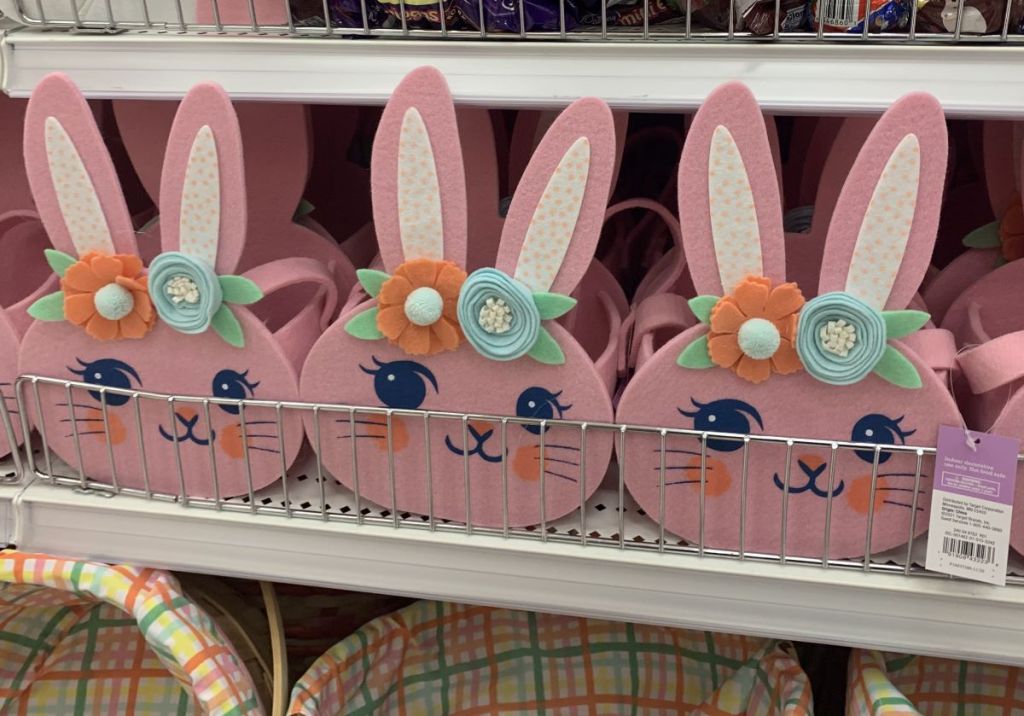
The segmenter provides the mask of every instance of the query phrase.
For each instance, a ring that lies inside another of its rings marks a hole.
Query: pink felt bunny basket
[[[338,291],[325,266],[309,258],[283,259],[255,267],[242,276],[232,276],[246,245],[246,203],[240,129],[229,98],[216,84],[198,84],[183,99],[169,135],[160,188],[162,253],[144,271],[114,168],[86,104],[76,87],[64,75],[49,75],[34,91],[26,113],[24,147],[31,190],[54,248],[47,255],[64,291],[41,298],[29,310],[38,320],[28,329],[19,356],[19,371],[89,383],[97,389],[74,389],[70,398],[61,386],[40,385],[41,417],[32,400],[32,419],[55,454],[78,467],[75,435],[80,439],[82,471],[98,481],[198,497],[237,495],[260,488],[278,479],[295,457],[304,437],[298,415],[282,416],[285,455],[281,455],[274,409],[259,407],[242,408],[239,399],[294,400],[298,394],[298,368],[334,310]],[[177,402],[172,411],[166,400],[141,400],[138,423],[130,395],[103,392],[107,387],[191,396],[211,396],[226,402],[208,404]],[[284,311],[274,305],[285,287],[310,283],[318,288],[311,301]],[[135,428],[139,427],[145,452],[141,452]]]
[[[881,444],[933,445],[939,425],[960,420],[954,400],[930,363],[949,364],[951,351],[933,348],[950,343],[941,331],[917,331],[927,320],[927,313],[905,311],[927,267],[936,230],[946,156],[946,139],[941,109],[932,97],[916,93],[899,100],[873,128],[838,198],[828,231],[815,299],[805,300],[796,284],[785,284],[786,256],[778,187],[762,117],[755,99],[743,84],[729,83],[712,93],[696,115],[680,161],[679,190],[684,247],[698,296],[689,303],[703,323],[668,342],[639,367],[617,406],[618,423]],[[782,502],[789,473],[786,554],[822,556],[826,510],[831,495],[829,557],[861,556],[866,547],[868,513],[874,516],[869,548],[874,553],[902,544],[910,533],[915,457],[879,451],[876,492],[870,492],[875,450],[838,451],[832,466],[828,449],[796,447],[787,470],[785,444],[750,443],[747,479],[743,480],[744,442],[712,437],[706,443],[704,488],[701,479],[702,452],[697,437],[666,436],[664,526],[684,539],[696,541],[701,531],[701,493],[706,504],[704,534],[706,547],[738,549],[741,515],[745,515],[744,549],[777,555],[781,550]],[[629,434],[622,456],[627,487],[649,516],[660,515],[661,459],[659,434]],[[917,514],[927,514],[930,486],[923,478]]]
[[[0,394],[7,410],[16,444],[22,443],[23,435],[14,394],[14,383],[17,376],[17,357],[22,338],[32,320],[27,311],[34,301],[49,291],[54,290],[55,281],[51,280],[52,273],[42,254],[48,243],[46,232],[35,210],[21,155],[20,137],[27,101],[0,96],[0,155],[4,158],[0,171],[0,244],[5,260],[0,268]],[[10,454],[11,446],[7,430],[0,423],[0,457]]]
[[[293,218],[300,203],[309,172],[312,141],[308,108],[301,104],[242,102],[235,109],[241,129],[244,152],[248,224],[248,235],[237,269],[239,273],[274,260],[295,256],[311,258],[329,267],[334,275],[339,295],[346,296],[356,283],[354,267],[337,243],[324,229],[306,217],[297,222]],[[126,100],[112,103],[120,133],[133,165],[147,192],[155,201],[159,194],[163,153],[175,114],[176,106],[173,102]],[[145,261],[160,250],[160,223],[154,222],[145,227],[138,240]],[[282,310],[287,310],[290,302],[302,303],[310,299],[313,289],[309,286],[295,286],[288,289],[290,299],[276,302]]]
[[[374,217],[385,272],[360,271],[360,281],[374,299],[343,315],[314,346],[302,371],[301,394],[305,398],[357,406],[452,411],[536,419],[532,424],[469,420],[432,420],[427,434],[421,418],[392,414],[390,438],[382,414],[321,413],[321,458],[335,479],[353,488],[353,461],[358,462],[358,489],[364,498],[400,509],[484,526],[533,524],[568,513],[597,488],[609,463],[612,435],[592,430],[585,443],[585,471],[579,430],[536,422],[545,419],[607,421],[613,416],[605,360],[614,376],[616,309],[610,298],[597,308],[610,331],[601,355],[590,355],[556,319],[574,306],[571,294],[591,263],[610,187],[615,155],[615,132],[611,111],[599,99],[579,99],[555,120],[534,153],[510,205],[493,268],[485,266],[467,275],[467,190],[455,110],[443,75],[427,66],[411,72],[398,86],[386,107],[375,139],[371,171]],[[393,456],[394,492],[389,485],[389,448]],[[432,469],[428,482],[424,462],[429,459]],[[307,434],[317,434],[310,415]]]

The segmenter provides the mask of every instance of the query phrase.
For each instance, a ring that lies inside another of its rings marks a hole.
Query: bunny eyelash
[[[424,366],[416,365],[413,369],[416,373],[424,377],[430,382],[434,389],[436,394],[439,390],[438,383],[433,373]],[[372,360],[377,367],[374,369],[359,364],[360,369],[365,373],[369,375],[375,376],[388,364],[380,361],[376,356],[371,356]]]
[[[697,417],[702,409],[706,407],[710,403],[702,403],[691,397],[690,401],[697,410],[691,411],[686,411],[677,407],[678,412],[686,417],[693,418]],[[763,421],[758,411],[754,408],[738,407],[737,409],[753,418],[761,429],[764,429]],[[666,452],[681,452],[678,450],[669,450]]]

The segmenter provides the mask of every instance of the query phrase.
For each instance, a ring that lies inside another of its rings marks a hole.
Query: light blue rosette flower
[[[241,326],[226,303],[250,304],[262,299],[262,291],[250,280],[240,276],[218,276],[208,262],[192,255],[174,251],[159,254],[152,262],[149,268],[148,288],[151,299],[160,319],[179,332],[186,334],[198,334],[212,328],[231,345],[242,347],[244,343]]]
[[[874,373],[893,384],[906,388],[921,387],[921,378],[912,363],[887,341],[901,337],[920,329],[930,317],[927,313],[912,310],[880,312],[849,293],[839,291],[823,294],[806,303],[799,315],[796,343],[796,349],[806,371],[820,381],[834,385],[852,385]]]
[[[562,364],[565,360],[564,354],[550,333],[541,325],[541,321],[561,316],[575,305],[576,301],[570,297],[552,293],[533,292],[521,282],[494,268],[481,268],[469,275],[462,287],[458,300],[457,311],[460,327],[468,342],[484,357],[498,361],[511,361],[527,355],[541,363]]]

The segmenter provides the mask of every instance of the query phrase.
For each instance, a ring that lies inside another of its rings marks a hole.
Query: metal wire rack
[[[277,519],[298,519],[454,533],[573,544],[590,549],[644,550],[678,555],[682,560],[707,557],[937,577],[923,568],[924,524],[918,520],[928,495],[929,464],[934,448],[697,431],[686,429],[295,402],[172,395],[102,386],[90,383],[27,375],[16,381],[17,413],[26,435],[33,424],[39,429],[38,449],[26,451],[26,470],[38,479],[87,493],[177,503],[184,509],[250,514],[254,525]],[[536,426],[542,445],[545,435],[575,435],[585,461],[587,441],[611,435],[619,459],[612,461],[599,488],[590,492],[579,479],[579,509],[547,519],[543,447],[536,489],[531,493],[540,506],[537,523],[519,527],[510,523],[507,429],[511,425]],[[475,483],[468,443],[462,442],[462,476],[450,476],[460,485],[469,520],[442,518],[433,511],[435,488],[441,478],[433,462],[429,426],[441,423],[460,425],[464,442],[470,425],[478,419],[501,425],[501,485]],[[795,529],[787,515],[796,487],[790,466],[796,448],[823,450],[831,456],[823,533],[814,537],[822,547],[816,555],[787,550],[787,530]],[[830,558],[830,517],[838,491],[837,455],[850,451],[872,455],[869,506],[864,522],[864,557]],[[748,477],[758,467],[755,446],[770,446],[786,454],[779,521],[780,549],[773,553],[748,549]],[[738,510],[739,545],[735,548],[717,545],[704,528],[715,517],[708,507],[710,452],[725,441],[733,441],[743,450],[742,497]],[[880,554],[872,545],[876,498],[880,496],[879,465],[891,457],[914,466],[912,502],[904,544]],[[665,530],[665,515],[678,497],[666,497],[666,464],[676,440],[687,440],[699,445],[700,479],[685,499],[699,502],[697,538],[687,540]],[[205,442],[191,440],[193,428],[210,427],[213,407],[225,407],[238,415],[243,434],[259,432],[263,442],[242,441],[243,487],[225,491],[219,485],[226,473],[209,430]],[[420,437],[423,442],[422,483],[428,497],[426,514],[407,510],[397,492],[395,448],[398,420],[424,426],[422,434],[408,429],[402,439]],[[356,426],[370,416],[381,430],[369,444],[348,440],[354,482],[341,485],[322,463],[324,436],[318,426],[325,420]],[[659,512],[641,509],[627,490],[627,453],[636,440],[653,440],[658,452]],[[390,504],[373,503],[360,488],[361,454],[387,446],[386,474]],[[501,524],[476,525],[469,508],[482,490],[505,498]],[[285,442],[289,421],[298,416],[313,420],[304,447],[290,465]],[[177,472],[178,492],[151,490],[150,477],[167,456],[154,443],[170,444],[174,459],[158,468]],[[261,489],[253,481],[253,456],[257,449],[279,458],[274,481]],[[176,430],[157,436],[152,416],[174,417],[182,413],[189,419],[188,440]],[[184,450],[198,450],[208,457],[206,475],[186,474]],[[1008,584],[1024,586],[1023,565],[1011,564]],[[197,479],[212,480],[213,494],[193,495]],[[67,435],[48,436],[46,426],[69,426]],[[139,458],[139,474],[130,474],[123,466]],[[0,410],[10,431],[10,416]]]
[[[380,37],[495,40],[593,40],[605,42],[648,41],[686,42],[699,41],[728,42],[760,40],[790,42],[1004,43],[1017,41],[1024,18],[1024,4],[1019,0],[970,1],[966,0],[894,0],[872,3],[867,22],[863,18],[866,0],[650,0],[516,0],[510,3],[493,0],[196,0],[34,0],[9,0],[11,19],[26,26],[106,33],[121,32],[341,38]]]

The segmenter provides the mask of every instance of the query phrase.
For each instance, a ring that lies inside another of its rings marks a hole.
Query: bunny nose
[[[178,417],[187,423],[192,422],[197,417],[198,413],[194,408],[188,407],[180,407],[175,410]]]
[[[809,477],[814,478],[818,476],[823,470],[827,463],[824,459],[816,455],[808,454],[798,455],[798,464],[803,472]]]
[[[492,422],[477,420],[469,420],[468,425],[469,429],[478,440],[481,440],[493,433],[494,425]]]

